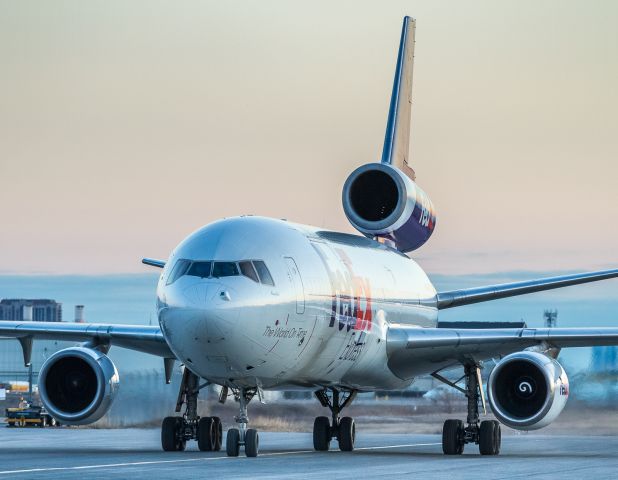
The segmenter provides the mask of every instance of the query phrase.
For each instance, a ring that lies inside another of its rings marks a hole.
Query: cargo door
[[[296,301],[296,314],[303,314],[305,310],[305,304],[304,289],[301,276],[296,263],[293,258],[289,257],[284,257],[286,264],[291,284],[295,293]]]

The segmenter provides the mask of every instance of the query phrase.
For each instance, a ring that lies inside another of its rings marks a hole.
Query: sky
[[[0,1],[0,274],[85,274],[147,272],[141,257],[164,258],[190,232],[221,217],[248,214],[271,216],[352,233],[341,207],[341,189],[348,174],[359,165],[380,159],[402,17],[407,14],[417,19],[412,119],[411,157],[419,185],[430,195],[438,214],[436,232],[426,245],[410,255],[432,274],[484,273],[519,270],[555,271],[606,268],[618,266],[618,28],[617,1],[272,1],[43,1]]]

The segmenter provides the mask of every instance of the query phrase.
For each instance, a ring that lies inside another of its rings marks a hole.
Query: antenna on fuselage
[[[409,16],[404,17],[394,80],[381,163],[389,164],[398,168],[410,178],[415,181],[415,172],[409,164],[409,147],[411,116],[413,68],[415,39],[415,20]]]

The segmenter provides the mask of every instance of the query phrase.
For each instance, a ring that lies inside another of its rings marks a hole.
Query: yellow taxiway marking
[[[100,469],[118,467],[181,463],[226,460],[232,459],[237,457],[220,456],[216,457],[196,458],[185,459],[159,460],[117,463],[78,466],[60,467],[47,467],[24,469],[0,471],[0,475],[46,472],[69,471],[79,470]],[[355,451],[360,450],[368,450],[389,449],[410,447],[429,446],[441,445],[441,443],[416,443],[414,444],[405,444],[381,446],[361,447],[355,448]],[[313,450],[300,450],[294,451],[275,452],[260,454],[257,458],[286,455],[317,453]]]

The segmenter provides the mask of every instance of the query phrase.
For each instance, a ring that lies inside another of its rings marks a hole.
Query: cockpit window
[[[179,259],[173,267],[168,275],[166,285],[170,285],[184,275],[202,278],[216,278],[242,275],[249,278],[257,283],[273,286],[275,285],[272,277],[265,263],[260,260],[247,260],[236,262],[191,261],[186,259]]]
[[[166,285],[169,285],[175,282],[179,278],[185,274],[187,270],[191,263],[190,261],[181,259],[176,262],[169,275],[167,280]]]
[[[274,282],[267,267],[263,261],[252,261],[259,276],[261,283],[268,285],[275,286]]]
[[[187,275],[192,276],[203,278],[208,278],[211,272],[212,262],[208,261],[197,261],[193,262],[187,272]]]
[[[259,283],[259,279],[251,261],[240,261],[239,264],[240,270],[242,275],[247,277],[256,282],[257,283]]]
[[[233,276],[239,275],[237,264],[234,262],[214,262],[213,270],[211,275],[216,278],[222,277]]]

